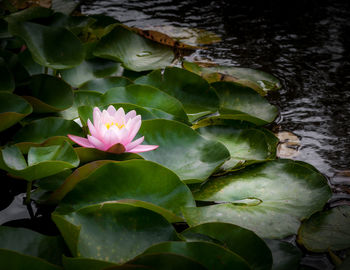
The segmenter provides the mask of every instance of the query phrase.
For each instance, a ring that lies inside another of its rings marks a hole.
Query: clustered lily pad
[[[28,183],[26,203],[29,208],[34,200],[39,207],[44,205],[51,209],[51,220],[57,236],[47,236],[29,229],[0,226],[0,253],[1,267],[8,269],[70,270],[105,269],[298,269],[301,258],[301,249],[283,240],[286,236],[297,235],[298,243],[313,252],[337,251],[350,248],[347,230],[349,223],[349,208],[343,205],[322,212],[331,194],[326,178],[310,165],[299,161],[277,159],[276,151],[279,140],[267,127],[278,117],[278,108],[270,104],[264,96],[281,87],[278,79],[264,72],[240,67],[203,67],[194,63],[183,62],[183,68],[171,65],[183,59],[178,59],[177,47],[160,40],[164,35],[158,34],[156,40],[146,36],[150,31],[130,28],[105,15],[81,16],[69,16],[73,6],[69,1],[52,1],[52,9],[34,7],[11,14],[0,20],[0,130],[1,134],[0,169],[10,178],[22,179]],[[349,262],[349,258],[342,263],[343,270]]]

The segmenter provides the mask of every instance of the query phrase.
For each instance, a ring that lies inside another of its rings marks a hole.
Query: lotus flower
[[[137,153],[150,151],[158,148],[158,145],[140,145],[144,141],[144,137],[132,141],[141,127],[141,116],[136,114],[135,109],[125,114],[123,107],[116,110],[113,106],[109,106],[107,110],[100,111],[96,106],[93,111],[93,125],[89,118],[88,125],[91,136],[90,134],[85,138],[69,134],[68,137],[76,143],[84,147],[91,148],[95,148],[100,150],[118,154],[124,152]]]

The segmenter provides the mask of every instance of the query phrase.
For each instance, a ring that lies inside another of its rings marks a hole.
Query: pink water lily
[[[150,151],[158,148],[158,145],[140,145],[144,141],[144,137],[141,137],[133,141],[132,141],[141,127],[141,116],[136,114],[135,109],[125,114],[124,109],[120,107],[117,111],[112,105],[106,110],[101,111],[96,106],[93,111],[93,122],[92,124],[89,118],[88,123],[88,127],[91,135],[87,135],[87,138],[85,138],[69,134],[68,137],[76,143],[84,147],[91,148],[95,148],[100,150],[118,154],[124,152],[137,153]]]

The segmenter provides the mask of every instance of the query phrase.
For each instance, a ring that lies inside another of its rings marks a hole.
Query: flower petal
[[[126,124],[125,123],[125,112],[123,108],[121,106],[117,111],[115,115],[114,114],[114,118],[115,122],[116,122],[120,125]]]
[[[107,148],[105,144],[98,139],[92,136],[88,135],[87,138],[88,136],[88,141],[96,148],[100,150],[105,151]]]
[[[100,136],[100,134],[93,124],[91,122],[89,118],[87,122],[89,128],[90,134],[95,137],[99,138]]]
[[[126,146],[126,151],[128,151],[134,148],[140,144],[144,141],[144,136],[140,137],[142,138],[136,139],[136,140],[132,142],[127,145]]]
[[[116,113],[117,112],[114,106],[110,105],[107,109],[107,112],[112,116],[114,116]]]
[[[138,153],[150,151],[154,150],[160,146],[157,145],[139,145],[134,148],[126,152],[133,153]]]
[[[69,134],[67,136],[73,141],[79,145],[85,147],[90,148],[94,148],[94,145],[91,144],[88,140],[88,139],[81,137]]]
[[[127,144],[131,142],[134,138],[139,130],[141,126],[141,117],[142,116],[138,115],[136,117],[130,120],[127,127],[129,131],[129,135],[127,140],[126,143]]]
[[[136,117],[136,111],[134,110],[130,111],[125,115],[125,120],[127,123],[128,120],[133,118]]]
[[[97,127],[100,121],[101,117],[101,112],[98,107],[94,107],[93,112],[93,122],[95,126],[96,127]]]

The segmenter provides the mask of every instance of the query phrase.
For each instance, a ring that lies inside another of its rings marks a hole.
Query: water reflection
[[[283,89],[271,97],[269,101],[281,107],[282,120],[278,129],[292,131],[301,138],[300,154],[296,158],[312,164],[331,179],[339,172],[350,169],[350,105],[350,59],[349,48],[350,38],[348,34],[350,30],[350,4],[346,1],[290,1],[286,9],[285,2],[275,1],[189,1],[161,0],[146,1],[134,0],[115,0],[113,1],[96,1],[88,2],[82,6],[82,12],[87,14],[104,13],[112,16],[130,26],[140,27],[166,25],[202,28],[222,35],[222,43],[210,45],[208,50],[197,51],[191,58],[208,59],[226,65],[235,65],[260,69],[276,76],[282,81]]]

